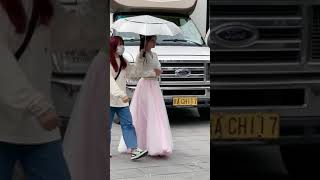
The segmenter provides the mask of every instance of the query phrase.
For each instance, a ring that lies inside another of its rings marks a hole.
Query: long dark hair
[[[141,50],[145,48],[146,44],[154,37],[156,36],[151,35],[153,36],[148,36],[140,35],[140,53],[141,51]],[[143,54],[143,57],[145,57],[145,51]]]
[[[110,56],[110,62],[113,67],[113,70],[114,68],[115,72],[118,72],[119,68],[117,64],[115,56],[117,49],[117,47],[119,43],[124,45],[124,41],[123,41],[122,37],[118,36],[114,36],[110,37],[110,48],[109,52]],[[127,67],[127,64],[122,55],[118,57],[120,57],[120,66],[123,70],[124,69]]]
[[[25,33],[27,25],[27,16],[21,0],[0,0],[0,4],[2,7],[6,12],[11,22],[14,26],[16,31],[16,33],[21,34]],[[54,9],[51,0],[34,0],[36,11],[38,13],[39,17],[40,24],[44,25],[48,25],[51,19],[54,14]]]

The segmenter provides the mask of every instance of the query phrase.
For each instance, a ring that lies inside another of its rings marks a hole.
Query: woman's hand
[[[156,76],[160,76],[162,72],[162,70],[160,69],[154,69],[154,70],[156,74]]]
[[[126,96],[122,98],[123,103],[125,103],[129,102],[129,100],[128,96]]]
[[[43,113],[39,118],[39,122],[42,128],[43,128],[48,131],[51,131],[59,127],[60,125],[61,127],[61,120],[58,115],[54,112],[45,112],[47,113]]]

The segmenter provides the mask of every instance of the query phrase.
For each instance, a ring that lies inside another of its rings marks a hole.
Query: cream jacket
[[[117,76],[118,72],[115,72],[115,71],[112,65],[110,63],[110,106],[113,107],[124,107],[129,106],[129,103],[124,103],[122,100],[122,98],[126,96],[126,79],[129,78],[129,72],[130,74],[134,69],[133,65],[127,62],[127,67],[126,69],[122,69],[116,81],[115,78]],[[120,66],[120,60],[121,59],[117,58],[116,59],[118,66],[119,68]]]
[[[101,21],[107,19],[100,15],[106,13],[99,10],[105,10],[105,7],[100,8],[101,3],[105,0],[89,0],[90,2],[85,5],[88,11],[91,9],[91,15],[78,13],[72,14],[66,11],[55,2],[55,9],[54,16],[49,26],[39,26],[37,27],[29,44],[18,63],[13,54],[19,47],[23,41],[25,34],[20,35],[15,33],[15,29],[1,5],[0,8],[0,97],[0,142],[7,142],[21,144],[35,144],[48,142],[60,139],[60,134],[58,129],[49,132],[40,127],[37,117],[44,112],[55,109],[54,108],[50,99],[51,94],[50,89],[51,83],[50,83],[52,67],[51,66],[51,53],[53,49],[63,49],[67,47],[74,48],[80,48],[86,44],[94,42],[92,39],[96,39],[96,41],[104,41],[104,31],[100,34],[96,32],[89,33],[88,27],[96,27],[106,25]],[[28,19],[31,15],[33,0],[22,0]],[[91,46],[98,46],[102,47],[102,43],[96,43]],[[101,13],[98,17],[96,13]],[[91,38],[91,41],[86,41]]]

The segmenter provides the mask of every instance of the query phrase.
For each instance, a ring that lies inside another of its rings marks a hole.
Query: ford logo
[[[189,77],[191,75],[191,71],[188,69],[176,69],[175,72],[176,76],[181,77]]]
[[[226,47],[247,47],[253,45],[258,38],[259,38],[259,34],[256,28],[248,24],[242,23],[227,23],[216,27],[213,31],[213,41],[215,41],[218,45]]]

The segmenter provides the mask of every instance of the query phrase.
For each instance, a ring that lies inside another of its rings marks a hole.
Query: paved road
[[[166,159],[160,158],[155,158],[147,157],[142,159],[137,162],[132,162],[129,155],[119,154],[117,151],[117,146],[119,142],[121,132],[119,125],[115,124],[112,130],[112,138],[111,151],[113,155],[110,161],[111,165],[111,180],[158,180],[162,179],[179,180],[210,180],[210,164],[209,121],[199,120],[197,110],[186,110],[180,109],[169,113],[169,120],[170,118],[174,144],[174,152],[172,156]]]

